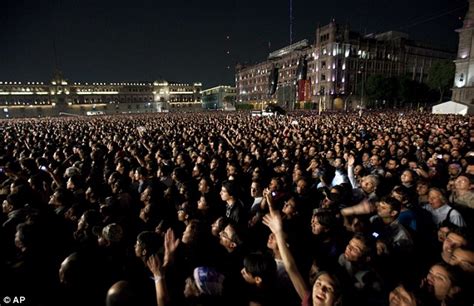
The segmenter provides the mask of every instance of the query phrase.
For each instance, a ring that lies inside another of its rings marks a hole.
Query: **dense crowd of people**
[[[295,112],[286,116],[258,118],[246,113],[176,113],[67,118],[19,119],[0,121],[0,198],[2,205],[0,236],[0,272],[4,296],[24,296],[29,305],[442,305],[473,305],[474,248],[472,230],[474,223],[474,152],[471,147],[474,134],[469,117],[432,115],[425,112],[383,112],[314,114],[310,112]]]

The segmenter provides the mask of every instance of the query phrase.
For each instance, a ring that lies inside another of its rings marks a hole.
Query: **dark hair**
[[[85,211],[83,215],[84,216],[84,220],[87,225],[87,228],[91,229],[95,226],[100,224],[102,222],[102,218],[101,214],[97,211],[92,209],[88,209],[90,210]]]
[[[264,282],[269,282],[274,280],[276,276],[277,266],[276,268],[276,263],[274,259],[270,254],[266,253],[265,254],[261,253],[249,253],[244,259],[243,263],[245,270],[253,276],[262,278]]]
[[[66,188],[60,187],[55,190],[55,191],[57,194],[56,200],[62,205],[65,206],[69,207],[72,206],[74,197],[72,192]]]
[[[406,203],[409,199],[409,195],[405,188],[404,188],[401,186],[395,186],[392,190],[391,192],[400,195],[401,199],[402,199],[401,201],[402,203]]]
[[[389,205],[392,211],[397,211],[399,214],[401,210],[401,202],[395,198],[393,197],[384,197],[378,202],[382,202],[385,203]]]
[[[330,231],[334,231],[339,224],[339,221],[334,212],[333,212],[329,210],[319,210],[314,214],[318,219],[319,223]]]
[[[321,276],[326,274],[333,280],[334,284],[333,289],[334,289],[335,303],[336,303],[342,298],[342,294],[343,286],[340,279],[335,273],[323,270],[322,270],[315,275],[315,280],[316,280],[313,286],[316,284],[317,279]],[[340,304],[335,304],[338,305]]]
[[[74,175],[70,177],[69,180],[73,183],[75,188],[82,188],[84,184],[83,180],[80,176],[76,175]]]
[[[231,219],[226,219],[229,221],[227,225],[225,226],[231,226],[233,230],[233,233],[231,237],[229,237],[231,241],[235,243],[237,245],[241,245],[243,244],[242,235],[240,229],[240,227]],[[224,228],[225,230],[225,227]]]
[[[25,197],[18,193],[12,193],[14,194],[9,194],[6,199],[7,203],[13,207],[13,211],[14,210],[24,207],[26,204]]]
[[[461,287],[465,286],[467,282],[466,281],[464,272],[460,267],[456,266],[452,266],[445,262],[439,262],[435,264],[430,267],[436,266],[440,266],[448,272],[448,276],[453,286]]]
[[[231,197],[236,198],[238,197],[238,192],[237,187],[234,182],[230,181],[226,181],[222,183],[222,188],[224,188]]]
[[[137,236],[137,240],[142,247],[142,248],[146,250],[148,254],[153,254],[157,253],[161,245],[160,238],[155,232],[149,231],[143,231]]]
[[[21,223],[16,226],[17,235],[22,245],[27,248],[31,248],[32,247],[39,242],[40,237],[39,232],[39,228],[35,224],[29,223]]]
[[[365,249],[363,251],[363,256],[372,258],[375,252],[376,248],[375,240],[370,236],[366,235],[362,233],[355,233],[352,238],[360,241],[365,245]]]
[[[468,247],[472,247],[472,234],[468,227],[451,226],[449,232],[446,237],[453,233],[460,236],[466,240],[467,244]]]

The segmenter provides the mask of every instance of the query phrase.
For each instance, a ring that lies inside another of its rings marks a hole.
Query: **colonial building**
[[[457,30],[459,34],[459,44],[457,58],[455,61],[456,69],[453,91],[452,100],[458,102],[474,105],[474,50],[473,46],[474,40],[474,0],[469,0],[469,9],[465,17],[462,28]]]
[[[222,85],[207,89],[202,90],[202,107],[205,109],[228,109],[234,107],[236,91],[235,87]]]
[[[168,111],[181,110],[196,110],[201,108],[201,83],[190,84],[162,81],[149,82],[87,83],[69,82],[57,74],[51,82],[26,82],[0,81],[0,118],[50,116],[55,116],[63,114],[78,115],[133,113]]]
[[[352,106],[359,105],[364,105],[364,84],[370,75],[380,74],[386,76],[407,76],[412,79],[422,82],[426,80],[428,71],[434,61],[445,59],[453,59],[455,55],[448,51],[438,49],[409,39],[408,35],[400,32],[391,31],[379,34],[364,35],[350,30],[348,26],[340,25],[333,22],[316,29],[315,42],[311,45],[305,40],[271,53],[266,61],[253,65],[236,67],[236,77],[237,103],[251,103],[258,107],[263,103],[275,102],[289,108],[302,106],[296,102],[313,102],[313,107],[336,108],[342,108],[345,102],[352,102]],[[271,72],[278,68],[277,89],[271,95]],[[302,83],[301,78],[302,65],[306,73]]]

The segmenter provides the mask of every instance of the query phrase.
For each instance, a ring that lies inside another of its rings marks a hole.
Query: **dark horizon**
[[[135,7],[130,7],[130,2],[121,0],[114,1],[106,0],[97,3],[91,0],[65,2],[58,0],[37,2],[29,0],[19,1],[7,0],[0,3],[0,40],[4,42],[0,52],[0,81],[50,81],[57,66],[65,78],[72,82],[150,82],[163,79],[183,83],[201,82],[204,89],[220,85],[234,85],[234,68],[237,63],[255,63],[265,60],[269,52],[279,49],[289,44],[289,13],[288,1],[261,1],[255,3],[248,0],[221,2],[213,0],[197,1],[176,0],[172,3],[160,3],[156,1],[144,0],[134,2]],[[428,0],[410,1],[334,1],[320,5],[293,0],[293,42],[306,39],[313,44],[316,26],[327,24],[333,19],[342,24],[348,23],[352,30],[363,34],[384,32],[390,30],[408,33],[412,39],[453,51],[457,49],[458,37],[455,29],[460,28],[468,6],[465,0],[448,0],[434,3]]]

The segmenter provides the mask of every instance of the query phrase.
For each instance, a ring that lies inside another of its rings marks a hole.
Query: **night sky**
[[[203,89],[222,84],[234,85],[234,68],[236,63],[254,63],[264,60],[269,52],[289,44],[289,1],[279,0],[175,0],[171,1],[147,0],[0,0],[0,81],[47,81],[51,79],[56,63],[66,79],[73,81],[94,81],[103,82],[126,81],[149,81],[161,79],[182,82],[203,82]],[[293,0],[293,42],[307,38],[312,44],[317,24],[324,25],[334,18],[338,23],[349,23],[353,30],[368,33],[396,30],[408,33],[414,38],[453,50],[457,49],[457,34],[454,30],[460,27],[468,6],[467,0],[328,0]]]

